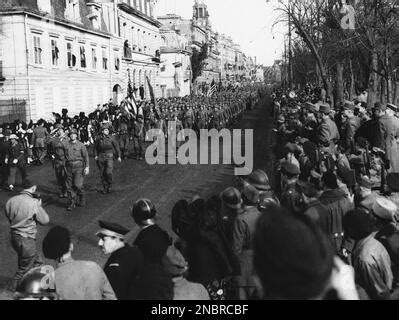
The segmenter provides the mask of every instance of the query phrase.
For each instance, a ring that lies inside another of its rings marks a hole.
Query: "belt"
[[[67,164],[74,164],[83,163],[83,160],[76,160],[72,161],[67,161]]]

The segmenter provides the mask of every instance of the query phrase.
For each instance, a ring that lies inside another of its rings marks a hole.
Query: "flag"
[[[215,81],[213,79],[211,86],[208,91],[207,96],[210,97],[216,92],[217,88]]]
[[[155,97],[154,91],[149,79],[148,76],[146,77],[150,93],[152,103],[154,104],[156,109],[158,108],[157,101]]]

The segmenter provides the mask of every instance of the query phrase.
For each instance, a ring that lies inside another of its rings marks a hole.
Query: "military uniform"
[[[71,204],[68,209],[72,210],[76,205],[83,206],[85,205],[84,180],[84,172],[85,168],[89,168],[89,158],[87,150],[84,144],[77,140],[75,142],[69,141],[64,141],[63,145],[66,162],[67,182],[66,180],[68,194]]]
[[[22,182],[24,185],[27,179],[26,160],[26,156],[25,151],[21,144],[18,141],[14,144],[10,143],[7,152],[6,156],[6,160],[9,166],[9,170],[8,185],[12,189],[15,183],[15,181],[17,170],[19,170],[22,180]],[[9,139],[13,139],[17,140],[17,137],[15,135],[11,135]]]
[[[53,160],[53,164],[57,181],[61,189],[60,198],[67,198],[67,187],[66,180],[67,182],[66,165],[66,160],[65,156],[64,143],[69,138],[65,137],[54,137],[50,144]]]
[[[119,147],[121,152],[121,158],[124,159],[128,151],[129,141],[130,140],[129,133],[129,128],[127,119],[120,119],[118,126]]]
[[[45,150],[46,144],[46,138],[48,137],[48,133],[46,128],[42,126],[39,126],[35,128],[34,127],[33,132],[32,143],[35,150],[37,160],[41,163],[42,163],[46,154]]]
[[[118,144],[112,136],[101,135],[96,141],[94,149],[94,154],[97,160],[97,165],[99,169],[101,177],[101,181],[103,185],[104,191],[103,193],[108,193],[111,191],[113,180],[114,154],[116,154],[118,159],[121,157],[120,149]]]

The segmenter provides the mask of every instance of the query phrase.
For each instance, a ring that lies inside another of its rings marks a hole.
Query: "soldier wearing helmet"
[[[67,193],[66,176],[67,178],[66,171],[66,166],[65,168],[66,163],[64,150],[63,146],[63,142],[67,140],[68,138],[65,131],[63,126],[59,123],[56,127],[56,135],[52,139],[50,146],[50,150],[53,161],[53,165],[58,184],[61,189],[60,198],[67,198]]]
[[[95,160],[99,169],[101,177],[101,181],[103,185],[103,194],[111,193],[113,180],[114,154],[116,156],[119,162],[122,162],[120,149],[119,145],[115,139],[110,135],[109,127],[106,125],[102,125],[102,135],[98,137],[95,143],[94,148],[94,152]]]
[[[84,180],[84,176],[89,174],[89,156],[85,145],[77,139],[78,135],[76,129],[71,129],[69,133],[69,140],[64,142],[63,144],[66,162],[67,181],[67,190],[70,202],[70,204],[67,210],[72,211],[77,205],[82,207],[85,206]]]
[[[142,252],[146,262],[157,264],[161,262],[168,248],[172,243],[170,236],[156,224],[155,219],[157,212],[155,207],[151,201],[147,199],[140,199],[132,206],[131,215],[135,222],[141,229],[134,243]]]
[[[34,268],[29,271],[24,275],[19,284],[14,295],[14,300],[58,300],[59,298],[56,292],[55,283],[55,276],[54,269],[51,265],[47,265]]]
[[[244,182],[244,187],[246,182],[247,183],[253,186],[258,190],[259,194],[260,200],[259,204],[260,208],[264,208],[268,205],[274,203],[279,205],[279,201],[277,197],[271,187],[268,175],[263,170],[259,170],[259,169],[252,172],[247,178]]]

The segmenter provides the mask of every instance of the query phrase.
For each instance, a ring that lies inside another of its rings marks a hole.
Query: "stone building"
[[[192,77],[191,66],[191,58],[192,52],[190,47],[186,38],[174,30],[165,26],[160,28],[162,41],[160,50],[161,52],[160,76],[159,81],[161,89],[161,95],[163,98],[172,97],[183,97],[191,94]]]
[[[0,0],[1,31],[0,36],[0,120],[7,121],[15,119],[34,120],[50,118],[53,112],[60,112],[62,108],[68,108],[71,115],[93,111],[97,105],[108,102],[111,97],[117,103],[125,96],[129,75],[135,86],[146,85],[145,75],[150,77],[154,87],[159,89],[156,84],[157,73],[159,69],[159,23],[151,16],[154,2],[145,0],[120,1],[82,0]],[[129,51],[126,40],[134,44],[135,38],[137,47]]]

